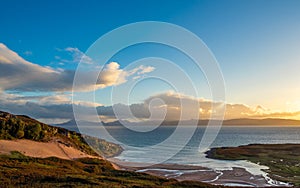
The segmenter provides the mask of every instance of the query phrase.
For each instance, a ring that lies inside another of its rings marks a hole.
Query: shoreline
[[[285,144],[253,144],[243,145],[236,147],[229,147],[213,148],[207,153],[207,157],[214,159],[221,160],[245,160],[265,166],[269,168],[264,170],[265,174],[265,178],[269,181],[284,186],[291,186],[293,185],[298,187],[300,185],[299,170],[299,162],[300,148],[300,144],[287,143]]]
[[[172,163],[153,164],[147,163],[123,161],[114,157],[109,158],[101,158],[110,162],[114,169],[138,172],[165,178],[168,179],[175,179],[179,181],[197,181],[216,185],[239,186],[253,186],[257,187],[276,186],[288,186],[288,184],[281,184],[275,180],[272,180],[267,173],[259,175],[255,175],[249,172],[245,166],[244,168],[238,167],[233,167],[230,169],[215,169],[199,165],[178,164]],[[94,158],[96,157],[85,154],[74,148],[66,146],[53,140],[47,143],[43,143],[27,140],[0,140],[0,153],[5,154],[14,150],[19,151],[27,156],[43,158],[53,156],[60,158],[72,160],[78,158],[87,157]]]
[[[254,175],[249,172],[244,168],[233,167],[232,169],[224,170],[216,170],[205,167],[198,165],[187,165],[167,163],[165,164],[157,164],[141,163],[122,161],[118,159],[114,158],[109,158],[108,161],[112,163],[116,166],[118,170],[124,170],[137,172],[144,173],[152,175],[169,179],[175,179],[179,181],[184,181],[188,180],[193,181],[197,181],[216,185],[239,186],[261,187],[272,186],[280,186],[272,182],[268,176],[258,175]],[[141,166],[143,167],[136,167]]]

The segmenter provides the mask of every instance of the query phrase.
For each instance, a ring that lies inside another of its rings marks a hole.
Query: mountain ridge
[[[245,125],[252,126],[280,126],[278,125],[286,126],[295,125],[300,126],[300,120],[291,119],[273,118],[258,119],[244,118],[238,118],[236,119],[231,119],[225,120],[224,119],[221,125],[228,126],[247,126]],[[133,125],[150,125],[159,123],[162,125],[168,125],[173,126],[177,125],[179,121],[162,121],[164,122],[156,121],[150,121],[134,122],[126,121],[126,123],[129,123]],[[100,122],[105,126],[120,126],[123,124],[119,121],[115,121],[111,122]],[[69,126],[76,125],[76,123],[75,119],[73,119],[69,121],[64,123],[58,124],[55,125],[57,126]],[[207,125],[209,121],[208,119],[204,119],[206,120],[198,120],[198,125],[200,126]],[[194,124],[196,120],[185,120],[181,122],[183,123],[182,124],[190,125]],[[95,122],[84,121],[83,123],[91,125],[99,125],[99,123]],[[218,124],[221,120],[211,120],[210,119],[211,123],[218,122]]]

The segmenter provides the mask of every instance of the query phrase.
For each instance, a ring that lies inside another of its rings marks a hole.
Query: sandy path
[[[34,157],[42,158],[51,157],[56,157],[64,159],[73,159],[87,157],[95,158],[95,156],[92,156],[85,153],[73,147],[69,147],[54,140],[49,142],[38,142],[29,140],[25,140],[19,139],[21,140],[0,140],[0,154],[8,154],[12,151],[18,151],[22,153],[27,156]]]

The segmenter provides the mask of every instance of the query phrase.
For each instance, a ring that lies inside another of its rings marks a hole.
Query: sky
[[[298,73],[300,69],[300,11],[300,0],[249,0],[239,1],[235,0],[185,1],[181,0],[123,1],[118,0],[110,1],[41,1],[35,0],[23,1],[12,0],[10,1],[0,1],[1,8],[0,15],[0,90],[1,94],[0,109],[14,113],[30,115],[43,121],[50,122],[67,120],[72,118],[72,86],[74,73],[80,61],[89,62],[94,61],[91,57],[84,55],[90,46],[101,36],[114,29],[127,24],[144,21],[157,21],[166,22],[178,25],[187,29],[201,38],[216,58],[222,72],[226,86],[226,118],[238,118],[242,117],[259,118],[271,117],[300,119],[300,77]],[[200,106],[205,106],[204,101],[213,104],[209,86],[203,73],[192,65],[191,60],[177,50],[162,45],[152,44],[142,44],[129,47],[119,52],[112,57],[109,62],[101,62],[105,71],[100,74],[95,101],[90,101],[84,98],[73,103],[83,108],[98,106],[99,113],[107,118],[114,117],[111,113],[111,107],[120,101],[111,101],[112,89],[124,86],[134,80],[150,76],[162,70],[167,70],[162,63],[152,63],[134,66],[132,62],[141,58],[152,56],[162,57],[172,61],[187,73],[192,81],[198,94],[194,95],[190,90],[184,89],[178,94],[171,85],[158,79],[146,79],[138,84],[132,91],[127,105],[133,105],[131,109],[138,112],[142,107],[145,114],[140,116],[146,118],[149,113],[145,108],[150,104],[149,100],[155,97],[163,98],[169,112],[168,117],[173,119],[178,116],[178,102],[171,99],[177,98],[200,102]],[[210,107],[204,107],[200,109],[202,118],[209,118]],[[79,88],[86,90],[92,87],[83,83]],[[178,81],[179,87],[184,88],[185,83]],[[134,104],[141,105],[137,111]],[[159,109],[159,103],[153,106]],[[172,72],[167,75],[172,77]]]

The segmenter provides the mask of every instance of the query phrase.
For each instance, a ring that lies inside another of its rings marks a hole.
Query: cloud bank
[[[199,99],[189,96],[172,92],[167,92],[151,96],[142,103],[128,105],[122,104],[115,104],[111,106],[103,106],[99,104],[90,103],[79,101],[75,104],[82,112],[86,112],[86,120],[90,117],[88,112],[97,105],[96,109],[101,120],[107,122],[116,120],[116,109],[117,111],[119,120],[137,121],[158,120],[162,120],[175,121],[181,119],[181,106],[180,102],[184,100],[191,104],[194,103],[199,103],[199,107],[198,111],[200,119],[209,119],[211,114],[211,106],[214,102],[203,99]],[[74,118],[73,114],[72,103],[68,96],[64,95],[48,96],[35,96],[26,97],[15,94],[8,94],[3,92],[1,93],[0,104],[1,110],[3,110],[18,114],[23,114],[31,116],[38,119],[42,119],[49,123],[53,122],[54,119],[61,119],[61,122],[69,120]],[[299,119],[300,111],[296,112],[274,112],[270,110],[260,107],[262,106],[252,107],[242,104],[226,104],[226,108],[225,119],[248,118],[256,118],[260,119],[267,118],[282,118]],[[151,101],[159,99],[164,103],[151,103]],[[190,119],[194,119],[191,116]]]
[[[25,60],[16,53],[9,49],[3,44],[0,43],[0,89],[3,90],[28,91],[63,91],[70,90],[72,86],[74,71],[67,71],[69,70],[61,71],[55,70],[49,67],[45,67],[29,62]]]
[[[4,44],[0,42],[0,110],[3,110],[18,114],[25,114],[40,119],[72,119],[73,117],[72,105],[70,91],[72,91],[75,70],[55,69],[48,66],[43,66],[27,61],[15,52],[11,50]],[[116,62],[112,62],[105,65],[100,73],[95,70],[91,72],[84,71],[78,71],[84,78],[79,85],[78,89],[81,91],[86,91],[108,87],[122,84],[141,75],[148,73],[154,70],[154,67],[145,66],[141,66],[128,70],[121,69],[119,64]],[[89,65],[95,63],[91,58],[87,56],[77,48],[69,47],[63,50],[71,54],[72,58],[72,62],[76,63],[80,62]],[[93,107],[102,105],[94,102],[80,101],[73,101],[73,103],[83,109],[83,111],[87,112]],[[95,84],[90,84],[86,81],[92,76],[98,78]],[[64,60],[59,58],[57,59],[62,61]]]
[[[0,43],[0,90],[29,91],[71,91],[72,89],[75,70],[66,70],[60,69],[56,70],[50,67],[45,67],[27,61],[3,44]],[[94,84],[87,82],[89,78],[94,76],[98,78],[96,88],[103,88],[124,83],[130,78],[153,71],[155,67],[146,67],[142,66],[129,70],[120,69],[120,65],[114,61],[105,66],[102,72],[98,75],[98,71],[90,72],[79,71],[78,74],[85,75],[84,78],[77,89],[86,90],[91,90],[95,88]],[[74,54],[74,61],[78,61],[82,60],[84,63],[89,64],[94,63],[90,58],[86,56],[76,48],[66,48],[66,50]]]
[[[16,53],[0,42],[0,110],[3,110],[18,114],[25,114],[40,119],[49,119],[47,120],[59,119],[66,120],[73,119],[72,103],[70,93],[72,89],[75,70],[54,69],[50,67],[38,65],[25,60]],[[116,120],[116,110],[119,118],[123,120],[143,121],[148,120],[161,120],[196,119],[194,118],[209,119],[212,113],[212,105],[216,106],[220,104],[210,100],[201,99],[173,92],[167,92],[150,96],[141,103],[128,105],[124,104],[115,104],[111,106],[103,106],[94,102],[76,101],[73,104],[79,106],[88,118],[90,109],[97,107],[97,111],[102,120]],[[136,79],[145,74],[154,71],[156,68],[149,66],[140,66],[129,70],[121,69],[117,62],[110,62],[104,66],[96,82],[96,88],[105,88],[111,86],[116,86],[124,83],[131,79]],[[283,118],[300,119],[300,111],[288,112],[272,111],[260,106],[254,107],[250,107],[244,104],[226,104],[226,108],[225,119],[246,118]],[[77,62],[82,61],[87,64],[95,63],[90,58],[85,56],[78,48],[66,48],[65,50],[73,54],[73,61]],[[95,88],[95,86],[87,84],[84,79],[79,88],[83,90],[89,90]],[[96,72],[82,72],[78,73],[87,76],[97,74]],[[187,105],[183,108],[186,115],[182,118],[182,102]],[[34,96],[29,96],[26,92],[33,92]],[[11,94],[16,91],[19,94]]]
[[[220,103],[209,100],[198,98],[193,97],[177,93],[171,92],[162,93],[148,97],[150,98],[145,99],[143,103],[137,104],[132,104],[128,106],[122,104],[118,104],[111,106],[105,107],[103,106],[97,107],[98,113],[101,117],[110,119],[116,115],[113,109],[124,112],[117,118],[121,118],[125,120],[132,120],[132,114],[136,118],[143,120],[147,120],[155,110],[166,113],[165,116],[159,116],[164,118],[164,120],[170,120],[170,121],[182,119],[185,120],[193,119],[193,117],[182,117],[182,103],[189,104],[193,104],[197,103],[199,105],[199,109],[196,109],[199,114],[199,119],[210,119],[212,112],[212,105],[218,106]],[[285,118],[298,119],[300,115],[300,111],[294,112],[275,112],[264,108],[260,106],[254,107],[250,107],[244,104],[226,104],[225,119],[252,118],[256,118],[260,119],[265,118]],[[188,105],[185,108],[188,113],[193,114],[192,110],[196,110]],[[151,101],[158,99],[164,102],[162,103],[155,103],[151,105]],[[128,113],[128,107],[131,113]]]

